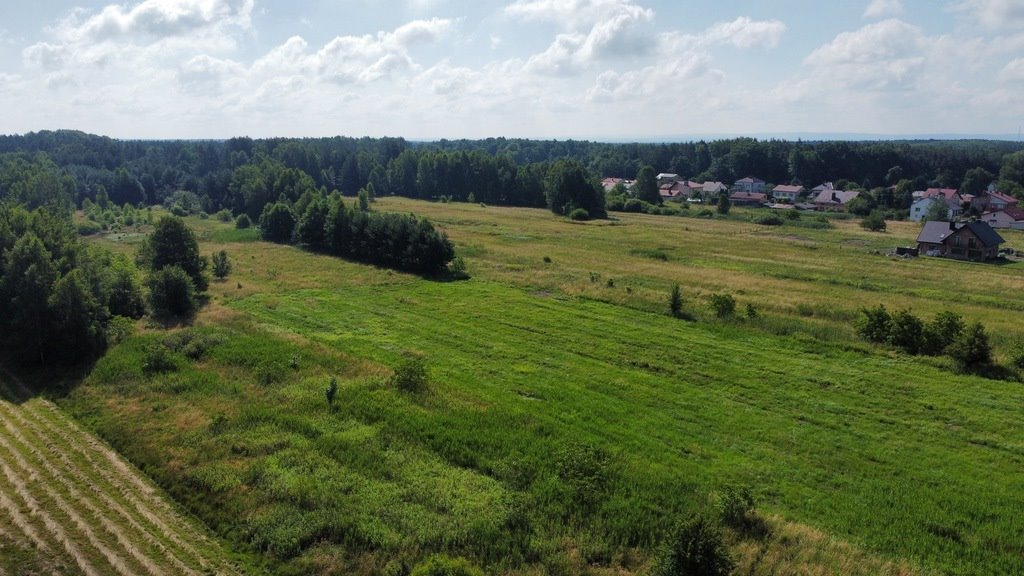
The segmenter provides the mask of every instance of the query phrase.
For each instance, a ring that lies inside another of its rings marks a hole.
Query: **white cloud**
[[[783,22],[777,20],[755,21],[747,17],[740,17],[733,21],[718,23],[713,26],[703,35],[703,39],[712,43],[728,43],[740,48],[746,48],[761,47],[772,48],[776,47],[788,28]]]
[[[961,0],[952,5],[952,10],[967,13],[983,26],[990,29],[1024,29],[1024,3],[1019,0]]]
[[[79,10],[57,25],[54,30],[63,39],[70,42],[81,41],[102,41],[134,36],[157,38],[185,36],[201,31],[220,30],[227,26],[236,26],[243,29],[250,27],[254,0],[146,0],[131,7],[120,5],[108,5],[97,14],[89,16]]]
[[[1024,58],[1017,58],[1005,65],[999,73],[999,79],[1004,82],[1012,83],[1019,82],[1024,82]]]
[[[22,57],[27,64],[47,70],[54,70],[62,68],[67,62],[69,55],[69,51],[67,47],[62,45],[55,45],[44,42],[40,42],[27,48],[22,51]]]
[[[653,19],[655,11],[642,7],[630,0],[517,0],[513,4],[506,6],[503,12],[507,15],[525,20],[556,21],[571,30],[578,31],[590,29],[596,24],[618,17],[625,17],[632,20]]]
[[[810,83],[826,85],[831,88],[839,87],[857,89],[877,90],[906,88],[914,83],[925,62],[924,50],[925,38],[921,29],[896,19],[892,19],[868,25],[856,31],[839,34],[832,42],[818,48],[805,59],[805,65],[812,70]]]
[[[874,19],[892,16],[897,16],[903,14],[904,10],[903,0],[872,0],[864,12],[862,17],[868,19]]]

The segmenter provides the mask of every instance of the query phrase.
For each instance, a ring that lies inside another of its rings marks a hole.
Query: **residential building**
[[[926,222],[917,240],[919,252],[926,255],[947,257],[960,260],[983,261],[994,259],[998,257],[999,246],[1005,241],[989,224],[979,221],[965,223],[933,221]]]
[[[766,204],[768,200],[767,194],[762,193],[758,193],[742,191],[732,192],[729,198],[733,205],[740,206],[760,206]]]
[[[793,203],[797,200],[800,195],[806,193],[804,187],[799,185],[777,185],[772,191],[771,195],[776,201],[783,200]]]
[[[830,189],[826,189],[818,193],[814,198],[812,202],[818,210],[843,211],[848,203],[855,198],[859,196],[860,191],[846,191]]]
[[[939,197],[928,197],[916,200],[910,207],[909,220],[916,222],[919,222],[925,219],[931,209],[932,205],[936,203],[945,203]]]
[[[766,183],[762,179],[751,177],[747,177],[737,181],[732,188],[737,191],[751,193],[764,194],[766,190]]]
[[[994,228],[1001,229],[1007,229],[1024,230],[1024,209],[1015,206],[1011,206],[994,212],[991,212],[981,215],[980,220],[987,223]]]

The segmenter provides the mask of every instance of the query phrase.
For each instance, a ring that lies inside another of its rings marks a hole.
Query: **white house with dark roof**
[[[747,177],[735,182],[733,189],[737,191],[757,194],[761,194],[765,193],[766,184],[765,181],[754,177]]]

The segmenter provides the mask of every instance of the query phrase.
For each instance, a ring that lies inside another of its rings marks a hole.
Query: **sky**
[[[1024,121],[1024,0],[121,0],[0,0],[0,134],[72,128],[119,138],[172,138],[398,136],[413,139],[508,137],[614,140],[668,140],[702,136],[781,136],[797,134],[948,135],[1003,135],[1015,139]]]

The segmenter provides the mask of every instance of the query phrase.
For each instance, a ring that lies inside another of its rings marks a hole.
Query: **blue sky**
[[[1024,0],[590,0],[121,0],[51,0],[44,2],[0,1],[0,133],[69,128],[126,138],[222,138],[237,135],[266,136],[388,135],[419,139],[501,136],[544,138],[648,139],[710,135],[837,134],[1016,134],[1024,118]]]

